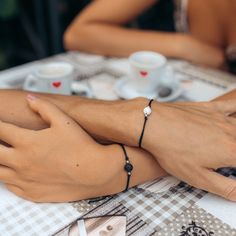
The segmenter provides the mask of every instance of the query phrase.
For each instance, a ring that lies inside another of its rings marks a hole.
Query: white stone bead
[[[151,108],[149,107],[151,106],[146,106],[148,107],[145,107],[143,111],[145,116],[145,117],[149,116],[152,112]]]

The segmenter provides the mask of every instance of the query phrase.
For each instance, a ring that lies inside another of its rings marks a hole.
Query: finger
[[[0,145],[0,167],[3,166],[8,167],[14,169],[15,169],[15,161],[16,159],[14,155],[15,152],[14,149],[13,149]]]
[[[0,166],[0,182],[1,182],[9,184],[14,184],[16,183],[18,178],[17,179],[16,172],[14,170],[5,166]]]
[[[6,186],[9,191],[22,198],[24,198],[24,194],[25,196],[23,189],[16,185],[12,184],[6,184]]]
[[[202,189],[208,191],[215,194],[232,201],[236,201],[236,180],[224,176],[212,170],[205,170],[205,178],[203,182],[202,186],[199,187]]]
[[[31,109],[39,114],[45,122],[52,126],[54,124],[60,124],[60,125],[64,122],[72,121],[70,117],[69,117],[55,105],[45,100],[40,99],[34,96],[34,95],[29,94],[27,97],[28,102]]]
[[[0,121],[0,140],[1,140],[10,145],[13,146],[17,145],[22,139],[22,137],[26,136],[26,132],[28,132],[29,131],[25,129],[12,124],[7,123],[2,121]]]
[[[232,99],[230,100],[220,101],[214,102],[215,105],[219,111],[227,115],[228,115],[232,114],[236,112],[236,99]]]

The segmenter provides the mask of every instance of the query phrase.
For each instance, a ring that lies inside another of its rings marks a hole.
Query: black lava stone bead
[[[131,172],[133,169],[133,165],[129,163],[126,163],[124,167],[124,168],[127,172]]]

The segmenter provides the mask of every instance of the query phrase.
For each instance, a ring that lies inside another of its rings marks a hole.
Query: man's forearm
[[[75,96],[64,96],[44,94],[37,95],[46,99],[55,104],[75,120],[89,133],[93,136],[106,140],[118,142],[133,146],[136,146],[138,141],[138,137],[141,131],[143,119],[143,115],[142,110],[147,104],[146,100],[140,99],[128,101],[113,101],[111,102],[86,99]],[[38,115],[32,112],[28,107],[26,101],[26,92],[15,90],[0,90],[0,99],[1,103],[0,110],[0,120],[21,126],[21,127],[38,130],[46,127],[47,126]],[[236,99],[236,90],[235,90],[216,99],[217,100]]]
[[[46,99],[55,104],[75,120],[89,133],[93,136],[101,139],[123,143],[133,146],[136,144],[136,138],[140,130],[143,117],[141,112],[140,117],[136,117],[136,111],[142,110],[146,102],[142,99],[137,101],[102,101],[86,99],[75,96],[66,96],[43,94],[37,94],[37,96]],[[47,127],[47,126],[38,115],[32,112],[27,105],[26,100],[26,92],[15,90],[0,90],[0,97],[1,104],[0,109],[0,119],[3,121],[18,125],[25,128],[37,130]],[[139,130],[135,130],[137,126]]]
[[[24,128],[35,130],[39,130],[47,127],[48,125],[36,114],[31,110],[27,104],[26,99],[28,92],[23,91],[19,90],[0,90],[0,100],[1,104],[0,109],[0,120],[17,125]],[[76,120],[78,116],[73,114],[80,113],[79,108],[80,108],[79,104],[83,104],[89,100],[76,96],[66,96],[47,94],[42,93],[42,94],[37,93],[38,97],[45,99],[53,103],[66,113]]]

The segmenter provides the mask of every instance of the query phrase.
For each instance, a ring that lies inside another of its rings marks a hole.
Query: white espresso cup
[[[57,94],[70,95],[71,93],[71,85],[73,78],[73,67],[71,64],[64,62],[53,62],[46,64],[42,65],[35,71],[32,74],[28,75],[24,83],[24,89],[29,91],[47,93]]]
[[[131,73],[130,77],[132,81],[132,85],[135,89],[137,91],[145,94],[155,92],[153,91],[157,90],[158,86],[165,71],[167,61],[165,57],[161,54],[150,51],[140,51],[135,53],[134,53],[129,57],[129,61],[131,69]]]

